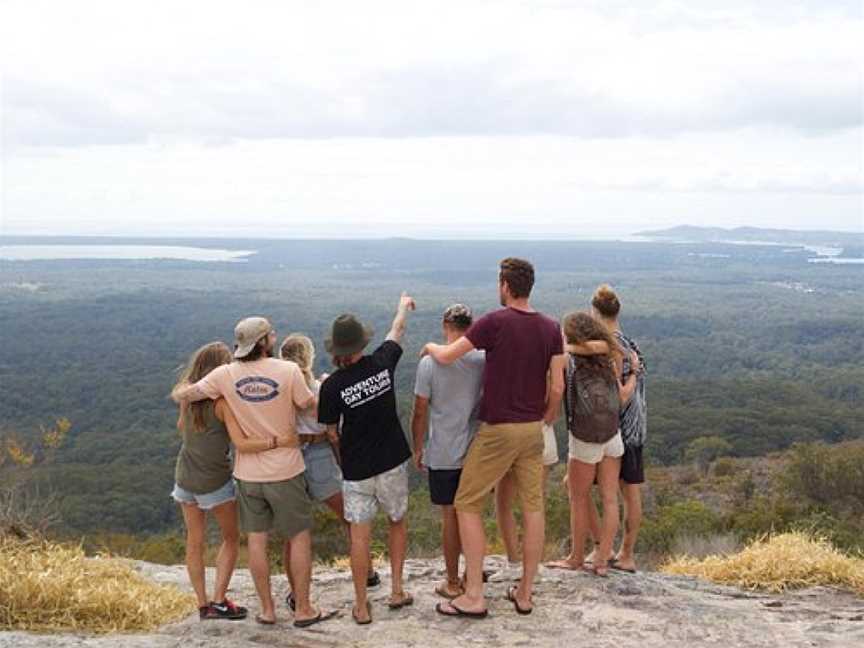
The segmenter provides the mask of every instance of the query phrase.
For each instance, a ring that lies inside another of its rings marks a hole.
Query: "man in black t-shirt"
[[[395,393],[395,368],[402,354],[400,343],[404,333],[407,313],[415,308],[414,299],[403,293],[391,328],[384,341],[371,355],[364,355],[363,350],[372,337],[372,331],[350,314],[340,315],[333,323],[330,336],[324,343],[338,369],[321,386],[318,411],[319,422],[327,425],[327,433],[340,459],[343,476],[343,493],[345,516],[351,527],[351,563],[355,592],[355,603],[352,615],[358,624],[371,623],[371,608],[367,599],[366,584],[368,571],[371,524],[380,505],[390,519],[389,550],[391,565],[391,593],[389,608],[397,609],[413,603],[413,599],[402,587],[402,574],[407,542],[405,519],[408,499],[407,463],[411,453],[397,413]]]

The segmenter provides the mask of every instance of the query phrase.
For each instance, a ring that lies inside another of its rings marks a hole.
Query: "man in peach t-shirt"
[[[235,362],[218,367],[194,385],[178,386],[171,396],[179,402],[224,398],[243,435],[251,439],[268,442],[264,449],[254,452],[236,452],[234,475],[237,485],[240,525],[248,534],[249,565],[263,609],[255,620],[265,624],[275,623],[275,612],[270,584],[270,570],[267,555],[268,533],[275,528],[290,544],[290,570],[295,586],[295,626],[304,627],[332,617],[334,613],[314,609],[310,604],[312,503],[307,493],[304,474],[305,466],[298,443],[286,443],[286,437],[296,437],[296,411],[316,406],[315,400],[296,363],[271,357],[277,336],[268,320],[260,317],[251,317],[240,321],[235,328]]]

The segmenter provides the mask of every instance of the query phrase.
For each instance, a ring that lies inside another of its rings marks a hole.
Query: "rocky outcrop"
[[[249,620],[199,622],[196,615],[151,634],[91,637],[0,632],[0,646],[12,648],[146,648],[230,648],[280,646],[319,648],[333,646],[367,646],[378,648],[401,646],[555,646],[588,646],[592,648],[753,647],[864,647],[864,600],[852,594],[828,588],[810,589],[778,596],[747,592],[686,578],[646,572],[633,575],[615,572],[605,579],[582,573],[542,569],[537,585],[534,614],[520,617],[504,597],[508,583],[499,580],[488,585],[490,616],[484,620],[444,618],[433,611],[438,598],[432,590],[442,575],[441,561],[408,560],[406,589],[415,595],[415,605],[398,611],[387,610],[387,569],[380,569],[385,584],[372,592],[374,624],[362,627],[355,625],[350,615],[353,592],[348,571],[316,568],[314,596],[324,606],[341,610],[341,617],[302,631],[292,627],[288,610],[282,605],[277,626],[259,626],[252,618],[258,604],[249,572],[239,569],[232,583],[232,597],[251,609]],[[138,568],[152,579],[188,588],[184,567],[137,563]],[[284,595],[286,584],[284,576],[274,577],[274,594]],[[492,556],[486,565],[500,566],[503,559]]]

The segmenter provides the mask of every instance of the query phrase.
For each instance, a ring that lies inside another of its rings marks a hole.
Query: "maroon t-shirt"
[[[526,312],[510,308],[504,308],[488,314],[476,321],[466,333],[466,337],[475,348],[487,351],[483,382],[484,389],[479,418],[489,424],[532,422],[541,420],[545,414],[548,370],[551,358],[564,352],[560,328],[557,322],[538,312]]]

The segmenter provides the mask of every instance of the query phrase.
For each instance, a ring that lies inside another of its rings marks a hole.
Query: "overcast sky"
[[[606,237],[679,224],[864,230],[864,18],[859,0],[764,0],[598,1],[534,0],[231,2],[154,1],[58,2],[0,0],[0,47],[2,51],[2,234],[196,235],[239,236]]]

